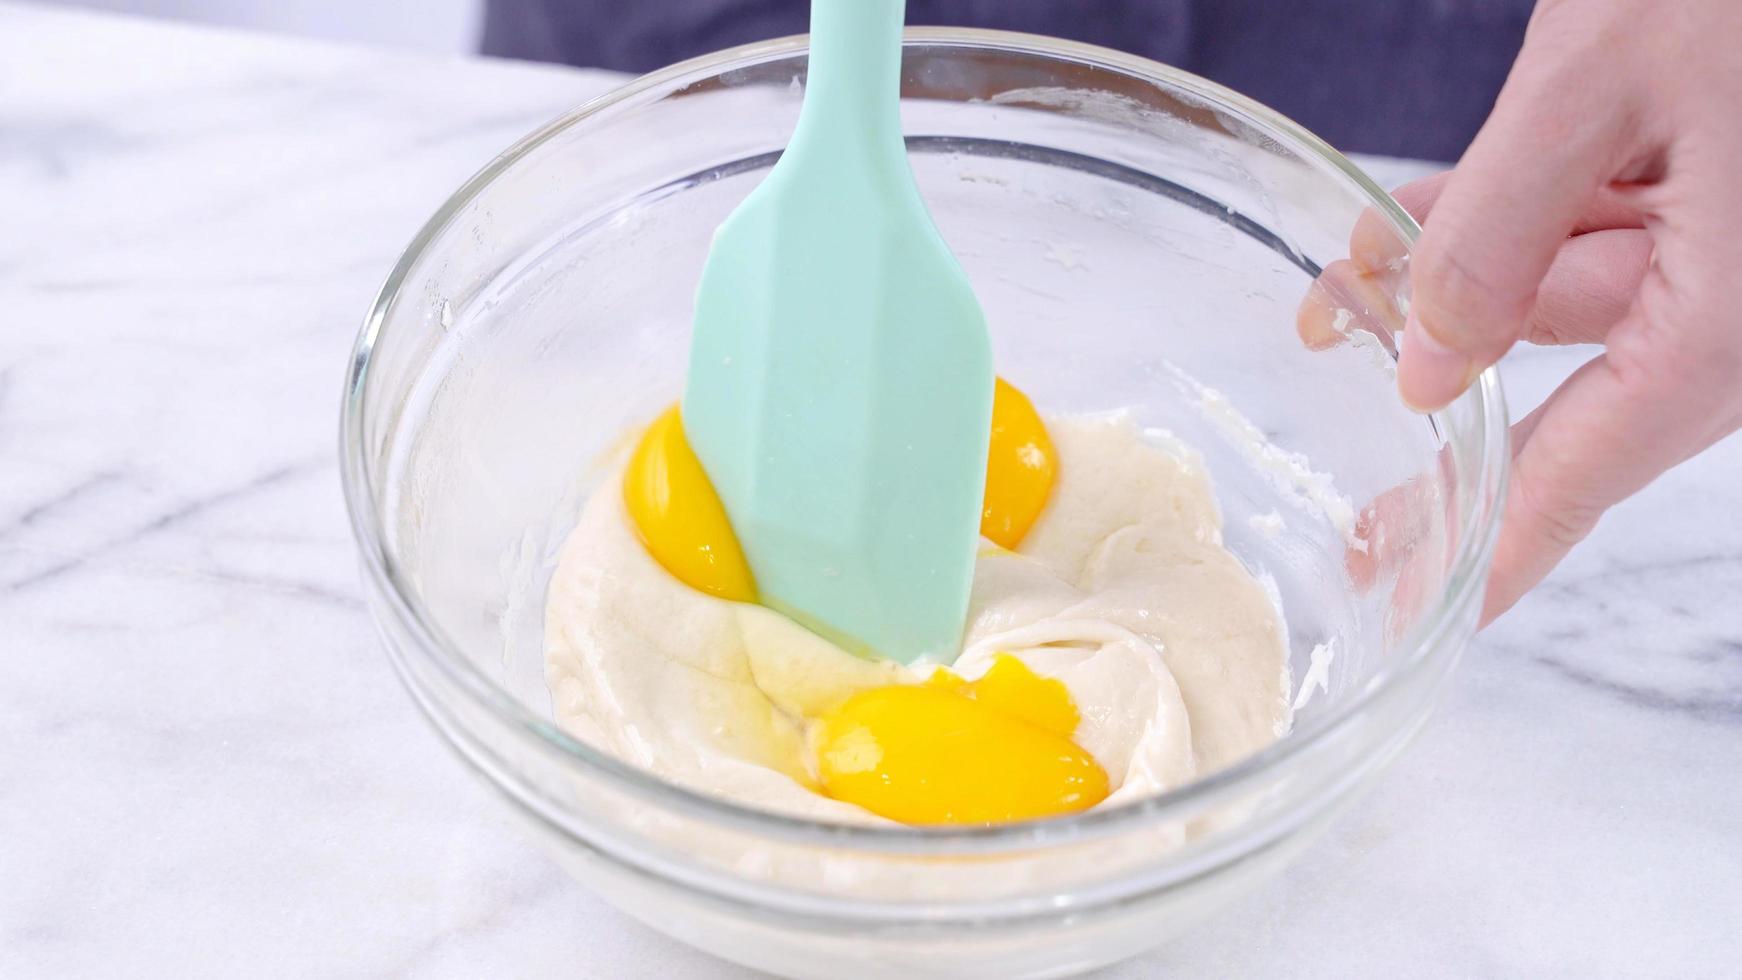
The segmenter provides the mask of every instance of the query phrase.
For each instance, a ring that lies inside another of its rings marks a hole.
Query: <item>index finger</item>
[[[1585,70],[1599,64],[1601,52],[1585,47],[1570,51],[1560,39],[1562,8],[1539,8],[1517,62],[1490,117],[1433,204],[1433,214],[1411,258],[1412,303],[1399,369],[1399,386],[1407,402],[1425,410],[1443,407],[1466,388],[1481,368],[1496,361],[1520,335],[1540,284],[1558,249],[1600,187],[1617,171],[1628,128],[1627,95],[1610,89],[1611,72]]]

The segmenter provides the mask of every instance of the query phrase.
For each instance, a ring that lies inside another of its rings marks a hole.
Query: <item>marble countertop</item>
[[[342,371],[362,312],[402,246],[451,189],[513,139],[615,82],[608,73],[404,55],[0,4],[0,974],[13,977],[99,975],[748,976],[669,941],[601,904],[526,844],[427,729],[394,678],[361,604],[335,467],[335,421]],[[1742,442],[1732,439],[1621,506],[1544,586],[1474,645],[1435,720],[1374,793],[1281,879],[1175,945],[1105,976],[1733,976],[1742,944],[1742,556]],[[1515,410],[1536,403],[1588,350],[1524,350],[1504,368]],[[1372,172],[1393,185],[1425,167],[1370,159]]]

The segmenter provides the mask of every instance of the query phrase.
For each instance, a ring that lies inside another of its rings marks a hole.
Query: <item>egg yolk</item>
[[[971,683],[944,669],[922,684],[879,687],[859,692],[820,719],[813,732],[819,783],[825,794],[891,819],[910,824],[987,824],[1060,815],[1086,809],[1105,799],[1109,791],[1107,774],[1094,759],[1071,740],[1080,716],[1062,682],[1039,677],[1017,658],[1000,654],[987,674]]]
[[[645,431],[631,458],[623,482],[624,499],[641,542],[666,570],[691,587],[732,601],[756,602],[755,582],[723,507],[704,469],[685,438],[679,406],[672,406]],[[1056,470],[1056,454],[1041,418],[1024,394],[1000,378],[996,381],[981,529],[981,534],[1003,548],[1015,549],[1048,500]]]
[[[756,602],[756,592],[753,577],[722,504],[700,462],[685,438],[679,406],[672,406],[647,429],[630,458],[623,480],[624,500],[640,540],[656,560],[671,574],[695,589],[732,601]]]
[[[980,534],[1006,549],[1016,548],[1043,509],[1050,494],[1056,472],[1056,453],[1040,416],[1026,395],[999,377],[995,385],[990,442]]]

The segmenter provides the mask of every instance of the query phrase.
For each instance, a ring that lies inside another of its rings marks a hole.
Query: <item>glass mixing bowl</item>
[[[1283,866],[1390,760],[1418,727],[1476,624],[1505,471],[1505,412],[1493,373],[1432,419],[1407,412],[1394,395],[1390,333],[1406,295],[1334,289],[1335,326],[1351,341],[1312,351],[1297,337],[1297,309],[1323,267],[1345,257],[1358,218],[1390,260],[1385,283],[1398,284],[1416,225],[1343,157],[1280,116],[1208,82],[1142,59],[1063,41],[982,31],[913,30],[906,41],[903,114],[919,186],[987,311],[998,367],[1048,413],[1129,409],[1143,426],[1169,430],[1202,452],[1223,503],[1228,547],[1271,582],[1285,612],[1299,711],[1286,738],[1234,766],[1151,799],[1056,819],[979,829],[840,826],[780,816],[673,786],[591,748],[556,727],[542,671],[542,600],[556,551],[613,450],[680,392],[693,291],[714,227],[767,171],[796,120],[807,61],[802,37],[739,48],[648,75],[563,117],[509,149],[455,194],[410,244],[371,310],[354,353],[343,409],[343,478],[370,603],[397,671],[437,729],[576,878],[656,928],[730,959],[794,976],[1052,976],[1116,960],[1163,941]]]

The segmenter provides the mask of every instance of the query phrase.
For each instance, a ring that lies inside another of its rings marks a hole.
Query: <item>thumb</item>
[[[1625,135],[1622,94],[1607,90],[1604,73],[1581,70],[1595,56],[1541,40],[1557,28],[1538,12],[1515,67],[1505,83],[1494,110],[1441,192],[1411,260],[1411,306],[1401,347],[1398,382],[1404,401],[1421,411],[1442,408],[1460,394],[1483,368],[1498,360],[1523,333],[1542,279],[1586,206],[1617,170]]]

